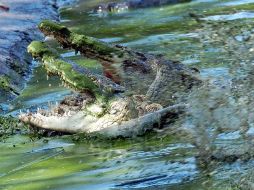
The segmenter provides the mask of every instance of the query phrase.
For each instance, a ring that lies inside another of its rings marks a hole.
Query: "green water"
[[[250,114],[253,110],[252,99],[252,76],[250,72],[254,54],[251,49],[254,45],[253,31],[254,21],[254,1],[226,0],[221,1],[211,0],[199,0],[188,3],[146,9],[130,10],[122,13],[97,15],[91,12],[92,8],[100,1],[89,0],[79,1],[78,6],[61,9],[61,16],[62,22],[76,32],[83,33],[111,43],[118,43],[142,51],[157,54],[163,54],[169,59],[178,60],[185,64],[199,69],[201,78],[209,81],[209,88],[205,87],[191,94],[189,102],[192,106],[191,115],[182,119],[165,132],[157,134],[152,134],[132,140],[117,140],[113,141],[87,140],[76,142],[69,136],[44,139],[33,141],[27,136],[17,135],[0,144],[0,189],[67,189],[178,189],[182,190],[197,189],[232,189],[232,184],[236,183],[247,174],[251,173],[254,164],[253,160],[214,164],[205,169],[200,167],[195,156],[199,151],[193,144],[193,136],[202,143],[207,143],[204,139],[214,132],[219,126],[220,130],[212,144],[228,150],[240,151],[247,141],[240,136],[241,124],[246,119],[250,124],[249,133],[251,134],[253,120]],[[17,114],[20,110],[36,110],[38,106],[46,108],[71,92],[62,86],[60,81],[56,78],[47,78],[43,68],[37,67],[27,87],[19,98],[9,105],[11,109],[9,113]],[[78,62],[82,62],[84,58],[69,52],[62,54]],[[92,64],[91,60],[85,60],[88,67],[100,73],[102,69],[96,64]],[[189,16],[189,13],[196,13],[206,21],[198,22]],[[234,88],[234,80],[242,84]],[[242,40],[246,35],[251,36],[249,40]],[[203,126],[199,128],[194,126]]]

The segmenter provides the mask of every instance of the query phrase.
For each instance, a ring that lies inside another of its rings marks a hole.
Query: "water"
[[[201,78],[208,83],[191,94],[189,98],[190,114],[174,124],[170,129],[157,134],[152,134],[132,140],[117,140],[113,141],[87,140],[80,142],[73,141],[73,137],[66,136],[39,140],[31,143],[29,137],[21,135],[14,136],[5,143],[0,144],[0,189],[93,189],[176,189],[180,190],[203,189],[231,189],[238,183],[249,184],[242,189],[251,189],[253,161],[240,156],[247,152],[253,155],[252,144],[254,126],[253,94],[253,49],[254,45],[253,28],[254,1],[225,0],[221,1],[211,0],[202,1],[198,0],[183,4],[153,8],[133,10],[115,14],[99,15],[91,13],[92,8],[99,2],[92,0],[80,1],[79,5],[61,10],[61,18],[68,27],[75,31],[99,38],[107,42],[122,44],[137,50],[158,54],[163,54],[169,59],[178,60],[185,64],[199,69]],[[38,66],[26,90],[11,106],[11,114],[16,114],[19,109],[36,109],[36,106],[47,107],[49,102],[59,101],[62,97],[73,92],[64,88],[56,77],[48,80],[44,70]],[[231,155],[238,154],[240,159],[230,162],[214,162],[207,168],[202,168],[196,155],[202,153],[206,156],[206,147],[215,148],[225,155]],[[77,61],[85,61],[80,55],[75,55],[72,51],[62,52],[64,56]],[[85,59],[89,68],[101,73],[101,69],[96,63]],[[204,21],[200,23],[189,17],[189,13],[196,13]],[[38,89],[37,93],[30,93]]]

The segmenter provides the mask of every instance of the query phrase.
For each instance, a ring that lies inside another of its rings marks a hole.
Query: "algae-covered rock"
[[[8,136],[16,134],[22,132],[20,131],[25,129],[21,126],[19,119],[18,121],[18,119],[11,116],[0,116],[0,141],[2,141],[8,137]]]
[[[7,91],[11,89],[11,85],[9,80],[8,77],[4,76],[1,76],[0,79],[0,88]]]

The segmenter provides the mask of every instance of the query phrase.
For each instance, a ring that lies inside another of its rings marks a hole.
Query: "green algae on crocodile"
[[[46,44],[42,42],[34,41],[28,47],[28,52],[32,54],[33,57],[37,57],[41,58],[48,73],[51,74],[60,76],[62,80],[72,88],[80,92],[88,90],[92,92],[96,96],[97,100],[101,94],[105,93],[109,94],[116,91],[123,91],[124,89],[120,86],[112,82],[108,79],[104,77],[97,74],[94,74],[81,66],[76,64],[72,66],[71,61],[67,61],[60,57],[57,53],[50,50]],[[101,85],[102,89],[99,88]],[[101,97],[103,100],[102,96]]]
[[[110,45],[90,37],[76,34],[60,24],[48,21],[43,21],[39,26],[40,30],[46,35],[53,36],[61,44],[66,48],[72,48],[89,58],[96,59],[101,62],[107,73],[105,75],[110,78],[93,74],[85,68],[81,69],[77,64],[68,60],[63,60],[59,61],[60,57],[56,55],[42,42],[33,42],[27,49],[33,56],[41,58],[48,71],[53,73],[59,75],[70,87],[74,87],[79,90],[83,88],[83,98],[79,108],[75,110],[69,108],[71,104],[59,105],[57,113],[43,114],[39,113],[31,114],[24,114],[20,116],[21,120],[36,126],[49,129],[75,133],[79,132],[96,133],[106,134],[104,136],[122,136],[126,137],[140,135],[156,126],[161,127],[171,115],[176,117],[185,110],[185,105],[179,105],[171,106],[180,93],[188,93],[193,86],[197,86],[202,83],[195,75],[194,71],[185,67],[179,63],[164,59],[162,56],[156,56],[133,51],[125,47],[117,45]],[[98,103],[96,93],[104,94],[98,88],[106,86],[110,84],[112,96],[108,96],[108,103]],[[92,104],[89,97],[87,100],[87,91],[96,97]],[[163,96],[172,97],[176,97],[165,101]],[[63,110],[62,114],[59,114],[59,109]],[[86,84],[87,80],[91,85]],[[137,87],[142,87],[143,91]],[[78,74],[79,78],[74,76]],[[119,89],[120,85],[124,87]],[[113,75],[117,74],[117,78]]]

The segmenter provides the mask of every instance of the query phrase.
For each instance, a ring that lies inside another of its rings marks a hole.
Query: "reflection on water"
[[[200,70],[201,78],[208,82],[203,87],[191,93],[189,98],[190,114],[183,118],[169,129],[158,134],[125,141],[119,140],[102,142],[89,140],[75,144],[69,137],[65,137],[29,142],[29,137],[19,136],[14,136],[4,144],[0,144],[0,188],[7,189],[127,189],[196,189],[230,189],[239,181],[244,181],[246,174],[250,175],[253,167],[253,144],[254,115],[253,104],[253,50],[254,44],[253,27],[253,13],[250,9],[253,5],[254,1],[225,0],[221,1],[211,0],[199,0],[177,5],[127,11],[121,14],[111,14],[101,17],[89,13],[98,1],[84,0],[77,6],[62,10],[62,18],[65,24],[78,32],[93,36],[112,43],[119,43],[141,51],[164,54],[167,58],[180,61],[190,66],[194,66]],[[43,69],[37,68],[33,77],[27,88],[19,99],[13,105],[12,114],[21,109],[36,109],[37,105],[47,107],[48,103],[57,101],[70,92],[61,86],[61,82],[56,78],[51,78],[47,81]],[[215,163],[205,169],[201,167],[196,155],[211,156],[205,153],[211,150],[218,150],[214,157],[226,161],[225,155],[232,159],[231,162]],[[82,57],[72,52],[64,52],[63,56],[71,58],[76,61],[81,61]],[[200,13],[202,22],[198,22],[188,16],[190,12]],[[88,66],[100,72],[100,68],[94,68],[94,62],[89,62]],[[240,156],[245,155],[248,159]]]

